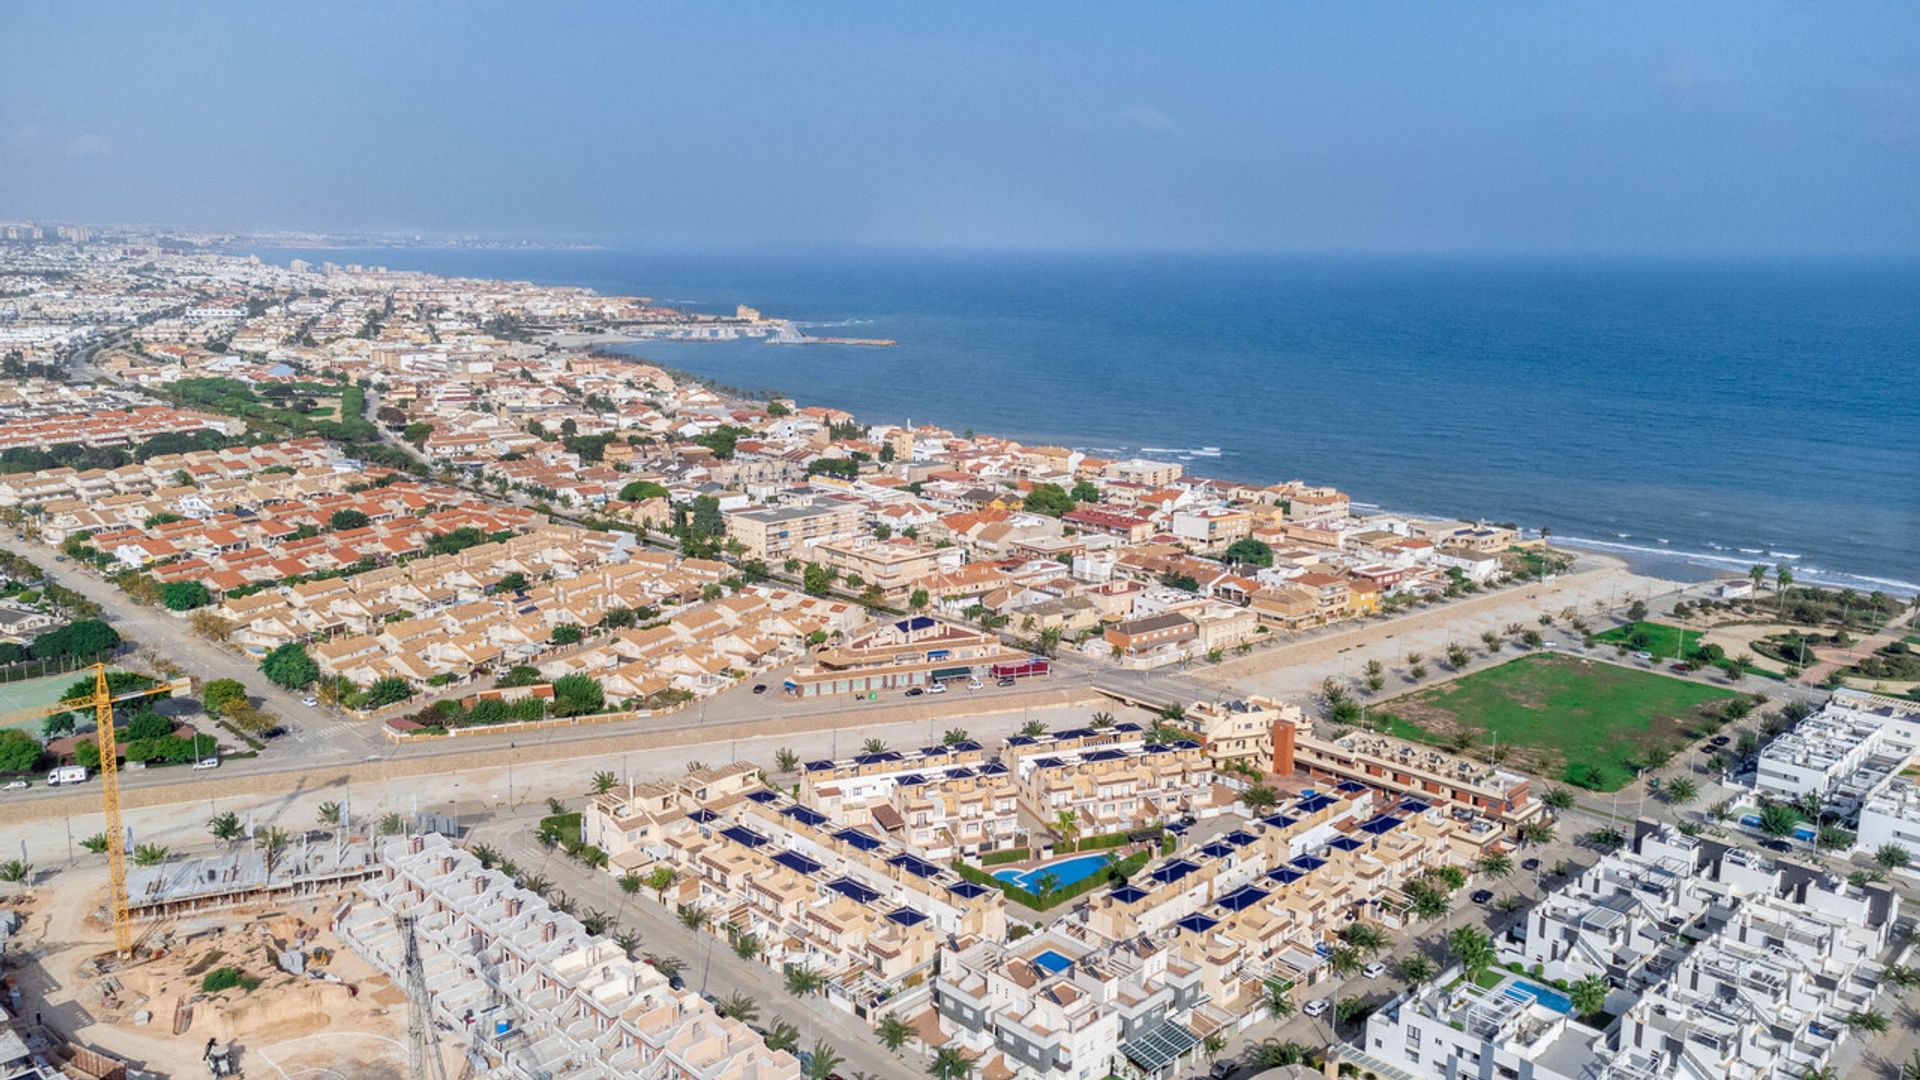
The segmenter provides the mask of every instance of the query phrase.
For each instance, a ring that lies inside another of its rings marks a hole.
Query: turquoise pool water
[[[1083,854],[1053,861],[1026,870],[1006,869],[995,871],[991,876],[1031,892],[1037,892],[1036,882],[1044,874],[1052,874],[1054,889],[1064,888],[1099,872],[1106,864],[1108,856],[1104,854]]]
[[[1523,980],[1516,979],[1509,984],[1509,989],[1522,991],[1534,997],[1539,1004],[1564,1015],[1572,1011],[1572,1000],[1566,995],[1552,988],[1542,986]]]

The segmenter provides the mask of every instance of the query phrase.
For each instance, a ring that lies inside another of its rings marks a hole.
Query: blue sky
[[[1920,253],[1920,6],[1908,3],[1052,4],[12,4],[0,19],[0,216],[242,228],[289,228],[562,237],[642,245],[870,244],[999,247],[1551,252]]]

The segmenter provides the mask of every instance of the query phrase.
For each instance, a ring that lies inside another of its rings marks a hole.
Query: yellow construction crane
[[[121,702],[172,692],[172,685],[167,683],[114,695],[110,690],[106,664],[92,664],[93,692],[85,697],[71,699],[38,710],[39,717],[92,709],[96,718],[100,773],[111,884],[111,909],[116,955],[124,959],[132,954],[132,938],[126,882],[126,855],[119,799],[117,741],[114,725],[114,706]]]

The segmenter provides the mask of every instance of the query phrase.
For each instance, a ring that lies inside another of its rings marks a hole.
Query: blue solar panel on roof
[[[1090,751],[1083,755],[1083,760],[1087,762],[1098,762],[1122,759],[1127,756],[1125,752],[1115,749],[1099,749]]]
[[[688,813],[688,817],[692,820],[704,824],[710,823],[718,819],[718,815],[711,811],[704,808],[700,808]]]
[[[1073,728],[1052,733],[1052,737],[1060,739],[1083,738],[1093,736],[1096,732],[1090,728]]]
[[[1062,764],[1062,759],[1055,757],[1044,757],[1037,759],[1035,763],[1036,767],[1048,768],[1057,767]]]
[[[1201,849],[1201,853],[1213,858],[1223,858],[1235,854],[1235,849],[1232,845],[1216,841],[1205,846]]]
[[[810,808],[796,804],[783,810],[783,814],[810,826],[818,826],[830,820],[827,816]]]
[[[1367,790],[1366,785],[1353,781],[1344,781],[1337,786],[1336,790],[1343,793],[1355,793]]]
[[[1352,838],[1343,836],[1335,838],[1329,842],[1329,847],[1343,851],[1354,851],[1366,845]]]
[[[947,752],[947,748],[943,745],[937,746],[922,747],[919,752],[923,757],[939,757],[946,756]]]
[[[869,904],[878,899],[881,893],[851,878],[843,877],[828,883],[828,888],[861,904]]]
[[[1130,904],[1146,898],[1149,894],[1144,890],[1131,885],[1127,885],[1110,891],[1109,896],[1121,903]]]
[[[982,745],[976,741],[966,740],[961,742],[953,744],[948,749],[955,753],[979,751],[983,749]]]
[[[924,878],[930,878],[940,873],[937,865],[909,854],[900,854],[888,860],[890,864],[904,869],[908,872]]]
[[[1300,801],[1294,808],[1298,812],[1304,814],[1310,814],[1334,805],[1335,801],[1331,796],[1316,794]]]
[[[935,625],[935,620],[925,616],[917,616],[895,622],[895,628],[908,632],[926,629]]]
[[[758,847],[763,845],[767,842],[766,838],[740,826],[731,826],[720,831],[720,835],[748,847]]]
[[[926,915],[910,908],[901,908],[887,914],[887,918],[901,925],[909,927],[917,925],[928,920]]]
[[[1417,800],[1410,799],[1402,802],[1398,808],[1400,812],[1410,814],[1417,814],[1425,812],[1430,809],[1430,804]]]
[[[1268,891],[1256,887],[1248,884],[1218,900],[1220,905],[1230,911],[1240,911],[1259,903],[1269,895]]]
[[[958,779],[971,778],[975,776],[974,770],[966,767],[957,767],[947,770],[945,775],[949,779]]]
[[[1298,871],[1286,868],[1277,868],[1268,872],[1266,877],[1281,884],[1290,884],[1301,879],[1304,875]]]
[[[1110,730],[1122,732],[1138,732],[1143,730],[1141,726],[1135,723],[1129,721],[1127,722],[1120,722],[1112,725]]]
[[[1150,754],[1161,754],[1171,752],[1172,748],[1164,744],[1150,742],[1143,745],[1143,752]]]
[[[773,861],[804,875],[811,875],[822,869],[820,864],[791,850],[779,852],[773,856]]]
[[[1177,749],[1195,749],[1199,748],[1201,744],[1197,741],[1190,739],[1183,739],[1175,742],[1174,747]]]
[[[866,834],[854,829],[844,829],[834,834],[835,838],[848,843],[863,851],[871,851],[876,850],[883,846],[883,842]]]
[[[963,880],[948,886],[948,891],[965,899],[973,899],[985,895],[989,890],[985,887]]]
[[[819,760],[806,763],[806,770],[808,772],[829,770],[833,768],[834,764],[831,760]]]
[[[1000,762],[996,761],[984,766],[980,769],[981,774],[990,776],[997,775],[1005,775],[1008,771],[1007,766]]]
[[[1198,933],[1204,933],[1209,931],[1219,924],[1217,920],[1198,914],[1191,914],[1179,920],[1177,925],[1183,929]]]
[[[1166,864],[1152,871],[1149,876],[1162,883],[1171,883],[1179,880],[1195,871],[1197,867],[1192,863],[1185,860],[1178,860],[1171,863]]]
[[[1236,846],[1245,846],[1255,841],[1255,837],[1251,834],[1241,830],[1236,830],[1223,837],[1224,840]]]
[[[1277,828],[1285,828],[1297,824],[1297,819],[1289,817],[1283,814],[1275,814],[1261,820],[1265,824]]]
[[[925,776],[919,773],[911,773],[900,776],[896,779],[896,783],[905,786],[913,786],[925,784],[927,781]]]
[[[1382,835],[1403,823],[1403,819],[1386,815],[1380,815],[1360,826],[1361,830],[1376,836]]]
[[[775,802],[778,797],[775,793],[765,790],[756,790],[748,794],[747,798],[758,803],[765,804]]]
[[[1007,738],[1007,745],[1012,746],[1023,746],[1035,744],[1036,740],[1032,737],[1021,735],[1018,735]]]
[[[1291,860],[1290,865],[1304,872],[1310,872],[1318,869],[1326,865],[1325,860],[1323,860],[1306,854]]]

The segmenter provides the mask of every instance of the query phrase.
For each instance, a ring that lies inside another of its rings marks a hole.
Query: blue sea
[[[1802,579],[1905,592],[1920,590],[1920,261],[1820,260],[1741,261],[1315,256],[1050,255],[875,251],[694,254],[627,251],[384,249],[373,251],[257,251],[266,260],[326,258],[457,275],[526,279],[644,295],[690,309],[729,312],[741,302],[829,335],[898,339],[895,348],[651,342],[623,350],[733,386],[852,409],[865,421],[925,422],[1095,450],[1175,459],[1202,476],[1334,483],[1362,502],[1399,510],[1510,521],[1629,558],[1643,569],[1683,577],[1785,563]]]

